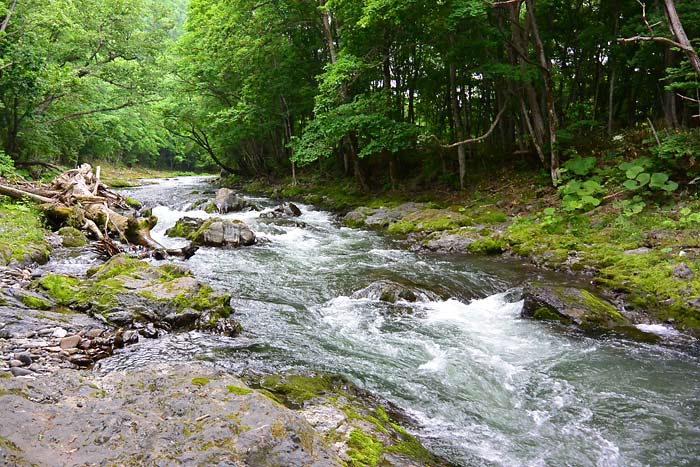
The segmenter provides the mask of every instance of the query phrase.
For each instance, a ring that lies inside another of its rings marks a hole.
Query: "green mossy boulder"
[[[617,330],[622,330],[629,327],[633,327],[631,322],[611,303],[587,290],[572,287],[529,285],[523,289],[523,304],[522,317],[548,321],[557,321],[567,324],[575,325],[586,331]]]
[[[0,206],[0,266],[14,263],[25,265],[33,263],[44,264],[48,261],[51,249],[45,238],[46,231],[43,226],[43,216],[36,210],[21,204],[5,204]]]
[[[231,318],[233,311],[230,305],[230,294],[218,292],[194,279],[190,271],[179,265],[167,264],[157,267],[152,266],[145,262],[118,254],[103,265],[88,272],[88,279],[82,280],[61,275],[50,274],[34,282],[33,287],[55,303],[79,311],[86,311],[103,316],[107,321],[119,326],[130,326],[137,322],[152,323],[155,327],[168,330],[199,329],[233,336],[241,332],[240,324]]]
[[[69,248],[82,247],[87,244],[87,239],[85,235],[79,230],[75,228],[71,227],[64,227],[59,229],[58,233],[62,238],[62,245]]]

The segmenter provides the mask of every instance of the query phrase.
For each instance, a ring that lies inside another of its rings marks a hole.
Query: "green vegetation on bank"
[[[10,202],[7,198],[0,197],[0,265],[6,265],[14,262],[21,264],[34,262],[41,263],[48,261],[50,248],[45,239],[45,230],[43,224],[43,216],[35,209],[23,203]]]

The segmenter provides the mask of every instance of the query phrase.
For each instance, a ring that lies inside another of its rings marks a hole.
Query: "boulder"
[[[71,248],[78,247],[84,247],[87,243],[87,239],[85,235],[79,230],[75,228],[71,227],[62,227],[58,232],[62,239],[62,246]]]
[[[289,202],[290,203],[285,203],[269,211],[265,212],[260,215],[261,218],[277,218],[294,217],[298,217],[302,215],[300,208],[293,203]]]
[[[222,188],[217,191],[214,201],[214,205],[219,213],[223,214],[231,212],[239,212],[252,206],[249,203],[237,195],[233,190],[226,188]]]
[[[216,218],[205,221],[197,231],[189,236],[193,244],[197,245],[218,247],[229,246],[236,247],[253,245],[256,241],[256,236],[244,221]]]
[[[523,303],[522,317],[548,321],[557,321],[567,324],[575,325],[585,330],[615,330],[625,334],[626,330],[634,328],[630,320],[620,313],[613,304],[587,290],[572,287],[529,285],[523,289]]]
[[[243,382],[221,371],[214,370],[202,364],[146,364],[131,372],[112,372],[104,376],[71,370],[62,370],[55,375],[34,381],[0,378],[0,398],[5,414],[0,429],[0,464],[5,465],[190,465],[194,466],[235,465],[254,467],[274,466],[331,467],[345,465],[340,458],[301,415],[248,388]],[[86,359],[75,359],[78,365],[87,363]]]
[[[387,280],[381,280],[372,283],[366,287],[353,293],[350,298],[357,299],[365,299],[378,300],[390,303],[395,303],[399,301],[414,302],[424,302],[441,300],[440,296],[432,292],[415,287],[405,285],[395,282]]]
[[[199,230],[206,220],[202,219],[194,218],[185,216],[179,219],[174,226],[166,230],[165,235],[169,237],[174,237],[189,238],[193,234]]]
[[[32,286],[36,294],[44,297],[47,302],[70,310],[86,312],[102,318],[115,326],[138,329],[142,335],[153,334],[158,335],[161,330],[170,331],[196,329],[217,332],[228,335],[234,335],[240,332],[240,325],[231,318],[230,294],[215,291],[209,286],[201,283],[194,278],[191,272],[182,266],[167,264],[156,267],[124,255],[117,255],[100,267],[89,271],[87,280],[80,280],[66,276],[50,274],[34,282]],[[79,340],[72,345],[78,346]],[[149,325],[154,329],[150,332]]]

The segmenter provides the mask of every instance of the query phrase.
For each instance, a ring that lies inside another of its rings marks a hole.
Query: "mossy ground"
[[[32,207],[21,203],[12,202],[8,199],[0,196],[0,265],[8,264],[14,260],[20,264],[35,262],[43,263],[49,259],[50,248],[45,239],[46,232],[43,226],[43,217],[41,213]]]

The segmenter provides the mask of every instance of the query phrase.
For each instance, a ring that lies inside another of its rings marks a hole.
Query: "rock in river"
[[[221,214],[232,212],[237,212],[251,207],[250,203],[238,196],[233,190],[226,188],[222,188],[217,191],[214,203],[217,211]]]
[[[256,236],[244,221],[216,218],[206,220],[203,224],[191,237],[193,244],[198,245],[219,247],[226,246],[231,246],[235,247],[244,246],[249,246],[255,244]]]
[[[436,301],[441,299],[438,294],[415,287],[404,285],[393,281],[385,280],[381,280],[372,283],[366,287],[353,293],[350,298],[357,299],[367,299],[378,300],[390,303],[396,303],[397,301],[418,302]]]
[[[613,304],[587,290],[572,287],[529,285],[524,288],[522,317],[548,321],[557,321],[567,324],[573,324],[585,331],[597,332],[610,330],[636,340],[645,341],[658,341],[658,336],[638,330],[628,318],[621,313]]]

